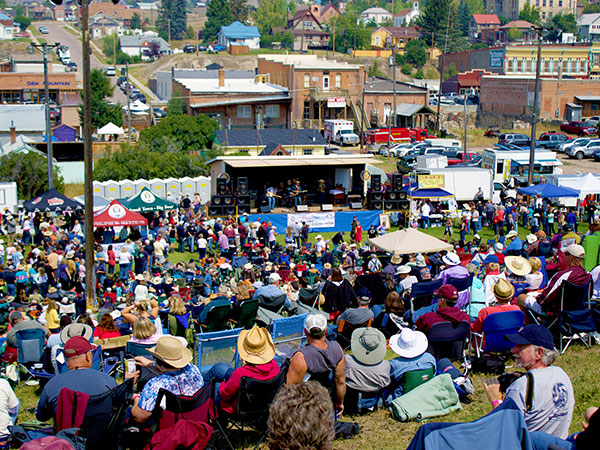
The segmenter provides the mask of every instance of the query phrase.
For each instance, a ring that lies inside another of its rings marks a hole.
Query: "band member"
[[[276,198],[278,197],[276,188],[269,185],[267,185],[266,193],[268,204],[269,209],[274,209],[276,204]]]
[[[291,194],[293,198],[294,206],[302,205],[302,201],[301,196],[302,190],[300,185],[300,181],[296,179],[292,188],[291,193]]]
[[[317,191],[318,197],[320,201],[320,205],[325,203],[325,197],[326,185],[324,179],[320,179],[316,182],[318,183],[317,187]]]

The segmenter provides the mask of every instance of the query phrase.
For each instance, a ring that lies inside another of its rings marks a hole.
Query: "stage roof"
[[[342,156],[330,155],[325,156],[316,156],[312,157],[306,156],[297,157],[293,156],[273,156],[251,157],[247,156],[235,157],[218,157],[206,163],[211,164],[220,161],[234,168],[267,167],[302,166],[342,166],[366,164],[373,164],[376,160],[370,155],[346,155]]]

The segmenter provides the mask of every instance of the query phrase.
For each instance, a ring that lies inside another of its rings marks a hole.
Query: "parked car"
[[[536,140],[536,147],[544,148],[549,149],[555,149],[568,140],[568,136],[562,133],[559,133],[552,131],[551,132],[543,133],[540,136],[538,140]]]
[[[435,154],[442,155],[446,149],[442,147],[423,147],[418,149],[410,151],[407,155],[400,159],[403,163],[403,164],[411,167],[415,165],[416,163],[417,156]]]
[[[198,50],[199,52],[203,52],[207,51],[207,47],[203,45],[198,45]]]
[[[596,151],[595,153],[594,151],[593,157],[596,162],[600,161],[600,151]]]
[[[147,100],[144,94],[140,93],[139,94],[135,94],[131,99],[134,101],[138,100],[145,104],[147,103]]]
[[[127,82],[127,77],[123,76],[121,76],[117,78],[117,80],[116,84],[120,87],[124,84],[123,83]]]
[[[501,131],[499,127],[497,126],[489,126],[484,133],[484,136],[489,137],[499,137],[501,133]]]
[[[588,117],[587,121],[590,125],[594,127],[598,127],[598,125],[600,122],[600,116],[593,116],[589,118]]]
[[[70,71],[71,72],[76,72],[78,68],[76,63],[72,61],[70,61],[66,66],[66,70]]]
[[[41,34],[49,34],[49,31],[47,27],[45,26],[40,26],[38,29]]]
[[[559,146],[556,150],[559,152],[566,153],[566,152],[570,146],[571,147],[575,145],[580,145],[590,140],[592,138],[571,138],[564,143]]]
[[[473,152],[467,152],[465,162],[465,154],[463,150],[459,148],[455,149],[449,149],[441,153],[447,157],[449,166],[454,165],[462,164],[471,166],[474,165],[478,165],[481,159],[481,155],[477,153]]]
[[[578,159],[579,160],[583,159],[584,156],[593,156],[596,151],[600,150],[600,139],[592,139],[587,142],[583,143],[579,145],[569,147],[566,152],[569,157]]]
[[[188,44],[183,47],[183,52],[186,53],[195,53],[197,49],[198,48],[194,45],[193,45]]]
[[[153,113],[154,116],[158,118],[162,118],[166,117],[166,111],[165,111],[161,108],[157,107],[153,107],[152,109]]]
[[[567,123],[560,125],[560,130],[566,133],[575,134],[581,136],[595,136],[597,133],[597,129],[588,122],[580,121],[572,121]]]
[[[511,144],[521,147],[526,147],[531,145],[530,137],[524,134],[512,133],[501,133],[498,139],[498,144],[504,144],[502,145]]]
[[[51,107],[50,106],[49,111],[50,120],[55,121],[59,119],[61,113],[60,108],[56,107]]]
[[[116,71],[114,67],[106,67],[104,70],[104,74],[108,76],[116,76]]]

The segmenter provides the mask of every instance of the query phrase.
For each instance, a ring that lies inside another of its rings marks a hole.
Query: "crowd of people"
[[[439,322],[468,322],[471,331],[480,332],[488,315],[522,309],[528,313],[556,315],[560,307],[560,286],[567,281],[576,285],[598,282],[598,276],[583,269],[585,236],[578,232],[579,216],[559,210],[537,197],[528,204],[522,200],[496,205],[479,201],[461,221],[461,239],[453,242],[454,250],[423,254],[384,254],[368,244],[356,217],[348,237],[340,230],[329,240],[311,234],[307,223],[293,223],[285,230],[276,230],[265,217],[207,218],[191,200],[176,211],[152,215],[147,236],[138,228],[98,229],[95,233],[95,274],[86,274],[82,227],[75,215],[3,214],[6,241],[0,239],[0,281],[4,294],[0,301],[6,324],[3,362],[16,362],[19,330],[40,329],[46,335],[43,368],[54,375],[42,388],[35,415],[42,422],[56,417],[61,390],[66,387],[92,396],[117,386],[114,378],[94,369],[94,341],[129,336],[129,341],[147,346],[151,357],[135,357],[137,370],[124,375],[138,380],[147,367],[155,375],[140,385],[132,400],[126,426],[139,426],[151,420],[160,388],[181,396],[191,396],[208,384],[215,383],[214,400],[221,412],[235,413],[242,376],[267,381],[285,372],[285,385],[273,403],[269,420],[270,448],[330,448],[335,423],[345,415],[388,405],[405,394],[405,374],[418,369],[450,374],[466,396],[475,389],[469,379],[447,359],[436,359],[429,351],[429,331]],[[587,449],[598,431],[599,414],[590,409],[586,415],[586,429],[575,438],[567,436],[576,399],[567,373],[552,364],[558,355],[551,332],[541,325],[525,323],[521,332],[508,336],[517,365],[532,375],[518,378],[504,392],[496,379],[484,384],[493,409],[510,397],[522,412],[536,448],[547,448],[548,441],[569,449]],[[230,305],[233,320],[245,300],[258,299],[261,307],[282,296],[286,298],[278,314],[292,316],[301,304],[309,313],[304,324],[305,345],[286,355],[278,355],[264,318],[238,336],[237,351],[243,364],[237,368],[217,363],[205,374],[193,362],[194,335],[210,320],[210,311],[218,305]],[[8,426],[16,420],[20,404],[8,382],[0,384],[0,445],[8,446]],[[417,302],[411,296],[414,284],[440,279],[441,285],[428,302]],[[97,307],[89,310],[85,297],[85,278],[92,275]],[[478,237],[482,227],[492,227],[497,239],[485,243]],[[331,420],[315,421],[311,410],[330,414]],[[385,232],[384,227],[368,227],[368,239]],[[518,226],[531,229],[525,240],[519,239]],[[469,286],[459,290],[452,281],[469,279]],[[592,218],[587,235],[600,230],[598,222]],[[434,211],[427,201],[420,210]],[[586,204],[586,212],[594,216],[594,209]],[[388,346],[395,358],[385,358]],[[425,228],[431,223],[420,217]]]

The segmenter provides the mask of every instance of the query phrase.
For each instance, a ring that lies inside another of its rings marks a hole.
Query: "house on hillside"
[[[469,23],[469,33],[468,37],[471,42],[493,42],[497,40],[497,32],[501,26],[501,22],[496,14],[473,14]]]
[[[121,21],[124,29],[129,29],[131,17],[137,12],[141,17],[141,10],[134,8],[130,8],[121,3],[115,4],[111,2],[105,2],[95,1],[89,3],[89,17],[93,17],[97,14],[101,13],[108,17]]]
[[[584,14],[577,18],[577,34],[580,39],[588,41],[596,42],[600,41],[600,13],[596,13],[594,14]]]
[[[307,7],[300,7],[295,14],[302,13],[307,9],[311,11],[314,16],[318,19],[321,24],[325,24],[329,22],[332,18],[340,15],[340,11],[337,6],[331,3],[328,3],[323,5],[319,4],[312,4]]]
[[[165,40],[159,37],[127,36],[120,36],[119,38],[121,50],[125,53],[131,56],[140,56],[144,59],[150,59],[152,56],[152,47],[155,46],[159,56],[167,55],[172,53],[170,46]]]
[[[400,10],[394,17],[394,26],[397,27],[407,26],[421,14],[419,7],[419,1],[415,0],[412,5],[412,8],[404,9]]]
[[[372,7],[365,10],[360,14],[358,19],[364,24],[372,23],[373,24],[379,25],[386,21],[392,21],[392,14],[388,11],[380,7]]]
[[[89,27],[92,38],[102,38],[102,37],[118,33],[119,29],[122,29],[122,22],[115,18],[107,17],[104,13],[99,13],[94,16],[90,18],[90,23]]]
[[[217,36],[218,44],[228,49],[231,44],[240,45],[245,45],[251,50],[260,49],[260,34],[256,26],[247,26],[237,21],[236,21],[228,26],[222,26]]]
[[[374,49],[382,49],[386,48],[387,40],[391,36],[393,45],[398,49],[403,49],[407,42],[419,38],[420,34],[418,28],[414,27],[379,27],[372,32],[371,39],[371,47]]]
[[[13,33],[14,29],[13,19],[9,16],[3,13],[0,13],[0,40],[11,40],[15,37]]]
[[[65,8],[61,5],[56,5],[53,10],[54,18],[55,20],[60,21],[64,21],[66,17],[66,13]]]
[[[276,31],[281,32],[291,32],[294,38],[292,50],[297,51],[306,51],[309,49],[329,48],[330,33],[325,30],[319,20],[310,9],[304,9],[299,11],[288,21],[287,28]]]
[[[516,39],[511,38],[510,34],[511,30],[517,30],[521,36],[515,40],[525,42],[535,40],[535,32],[531,23],[523,20],[514,20],[504,25],[499,28],[499,40],[503,42],[508,42],[513,41]]]

